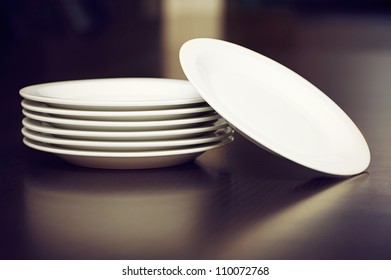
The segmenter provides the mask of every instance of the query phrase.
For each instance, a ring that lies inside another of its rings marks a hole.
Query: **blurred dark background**
[[[376,25],[381,21],[391,21],[391,1],[363,0],[358,1],[346,0],[229,0],[197,1],[161,0],[29,0],[1,0],[0,5],[0,84],[2,107],[3,132],[11,143],[18,136],[21,118],[18,91],[21,87],[38,83],[62,80],[113,77],[159,77],[184,78],[177,58],[180,45],[188,39],[195,37],[212,37],[221,38],[241,44],[267,55],[287,65],[302,74],[306,71],[292,59],[292,53],[305,49],[351,45],[363,46],[381,44],[382,47],[391,45],[388,29],[373,33],[359,22],[369,19]],[[322,19],[331,20],[331,24],[322,25]]]
[[[166,76],[164,65],[166,61],[164,49],[173,46],[175,42],[167,42],[170,31],[172,18],[178,19],[185,25],[196,16],[201,25],[181,31],[184,38],[194,35],[208,35],[210,27],[201,23],[203,18],[216,18],[218,29],[214,36],[238,42],[265,52],[277,48],[293,49],[295,41],[295,31],[303,18],[343,15],[358,15],[391,17],[391,1],[379,0],[245,0],[198,1],[194,3],[190,1],[150,0],[40,0],[31,1],[23,0],[2,0],[0,5],[0,57],[2,96],[17,100],[17,91],[20,87],[31,84],[59,80],[110,77],[153,76]]]
[[[188,1],[130,0],[38,0],[34,1],[18,0],[2,0],[0,8],[0,34],[1,82],[7,86],[3,95],[14,96],[15,89],[25,85],[47,81],[70,79],[128,76],[164,76],[162,50],[165,32],[165,22],[169,21],[169,16],[180,17],[181,11],[184,15],[192,13],[200,17],[220,17],[223,33],[214,35],[238,41],[251,41],[263,34],[265,40],[259,40],[258,45],[282,44],[286,41],[293,40],[294,34],[287,34],[289,29],[293,30],[300,17],[318,17],[341,14],[382,16],[391,17],[391,1],[369,0],[354,1],[348,0],[253,0],[201,1],[197,4],[192,4]],[[209,32],[200,25],[197,30],[200,34]],[[195,30],[188,30],[190,35]],[[287,43],[286,48],[292,47]]]

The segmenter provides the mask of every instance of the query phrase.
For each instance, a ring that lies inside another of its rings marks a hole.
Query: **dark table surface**
[[[57,17],[40,17],[36,6],[9,7],[2,32],[6,35],[1,52],[1,107],[2,132],[0,140],[0,258],[5,259],[391,259],[391,40],[391,14],[386,12],[295,10],[280,8],[255,9],[222,7],[182,15],[159,3],[152,9],[137,5],[125,13],[124,7],[99,1],[96,7],[84,7],[84,17],[74,19],[53,1],[37,1],[42,4],[52,3],[53,9],[46,13]],[[18,89],[29,84],[60,80],[88,78],[146,76],[183,78],[177,57],[179,45],[191,37],[218,37],[252,48],[288,66],[318,86],[350,116],[364,134],[371,150],[372,161],[367,171],[354,177],[344,178],[331,177],[305,168],[263,150],[237,134],[234,142],[226,147],[205,153],[194,162],[176,167],[148,170],[101,170],[72,166],[53,155],[23,147],[20,131],[22,119]]]

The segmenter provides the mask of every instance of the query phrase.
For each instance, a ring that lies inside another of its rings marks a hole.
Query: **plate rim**
[[[164,116],[173,116],[183,114],[191,114],[207,112],[213,111],[213,108],[207,105],[185,108],[162,109],[152,110],[128,110],[114,111],[104,110],[106,111],[98,110],[90,110],[70,109],[51,107],[47,106],[44,102],[40,102],[26,99],[23,99],[21,103],[22,108],[35,112],[42,113],[58,115],[76,116],[95,117],[142,117],[151,116],[155,117]]]
[[[19,94],[24,98],[29,100],[53,104],[73,106],[99,107],[103,108],[114,107],[130,107],[128,108],[137,107],[152,107],[176,105],[182,105],[205,102],[204,101],[201,96],[191,98],[173,99],[150,101],[98,101],[70,99],[56,98],[44,96],[37,96],[36,91],[41,88],[49,86],[61,85],[61,84],[77,82],[102,81],[122,81],[124,80],[150,82],[152,81],[166,83],[180,83],[184,84],[189,83],[191,85],[187,80],[164,78],[131,77],[125,78],[117,78],[85,79],[61,81],[51,82],[32,85],[24,87],[19,90]]]
[[[54,147],[48,144],[43,143],[38,141],[31,140],[25,137],[23,139],[23,143],[27,146],[33,149],[45,152],[56,154],[71,155],[75,156],[92,157],[101,157],[124,158],[146,158],[157,157],[181,155],[206,152],[207,151],[225,146],[233,141],[233,136],[229,136],[228,138],[224,140],[217,143],[203,145],[199,147],[183,149],[163,150],[138,152],[140,151],[128,152],[99,151],[81,150],[64,148]]]
[[[65,118],[49,116],[43,113],[28,111],[30,110],[23,109],[22,111],[23,115],[31,119],[34,119],[40,121],[57,124],[75,126],[108,127],[116,127],[120,128],[135,127],[159,127],[189,124],[194,123],[200,123],[217,120],[221,117],[213,112],[209,116],[205,116],[197,117],[176,119],[168,120],[146,121],[102,121],[74,119]]]

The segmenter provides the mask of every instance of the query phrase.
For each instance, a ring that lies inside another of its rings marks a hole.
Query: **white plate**
[[[46,144],[25,138],[22,140],[26,145],[34,149],[47,152],[53,153],[73,164],[86,167],[113,169],[136,169],[155,168],[172,166],[184,163],[193,160],[204,152],[213,149],[221,147],[229,143],[233,140],[233,135],[229,138],[221,142],[217,143],[203,145],[199,147],[186,149],[142,152],[114,152],[92,151],[76,150],[56,147]]]
[[[352,175],[362,172],[368,167],[370,160],[370,152],[363,135],[347,115],[329,98],[317,88],[299,75],[280,64],[264,56],[243,47],[230,43],[213,39],[194,39],[185,43],[180,50],[180,62],[187,77],[207,102],[238,131],[251,140],[263,147],[304,166],[326,173],[337,175]]]
[[[153,130],[161,130],[183,128],[193,127],[205,122],[215,122],[220,117],[215,113],[202,117],[170,120],[154,121],[102,121],[82,120],[62,118],[50,116],[49,115],[30,111],[24,109],[22,114],[32,119],[49,123],[56,127],[68,129],[91,130],[119,131],[122,130],[134,131]]]
[[[34,85],[20,89],[20,95],[29,100],[44,102],[50,104],[54,107],[78,109],[85,108],[95,110],[141,110],[171,108],[181,107],[192,104],[204,102],[204,101],[193,87],[188,81],[183,80],[152,78],[117,78],[113,79],[103,79],[81,80],[57,82]]]
[[[26,138],[45,143],[67,148],[84,150],[107,151],[150,151],[155,150],[178,149],[182,148],[185,146],[192,146],[221,141],[229,136],[233,134],[232,128],[227,127],[204,136],[195,138],[176,140],[152,141],[95,141],[75,140],[59,138],[54,136],[32,131],[25,128],[22,129],[22,133]]]
[[[60,117],[81,119],[90,120],[117,121],[138,121],[161,120],[165,120],[185,118],[196,116],[198,116],[214,110],[210,107],[205,105],[196,107],[173,109],[140,111],[141,110],[131,111],[101,111],[81,110],[77,110],[57,108],[50,107],[44,103],[37,102],[24,99],[22,102],[22,107],[31,111],[55,115]]]
[[[219,119],[216,123],[211,125],[205,124],[201,126],[192,128],[171,130],[151,131],[89,131],[62,129],[52,127],[48,124],[33,120],[25,117],[22,122],[24,126],[31,130],[38,132],[55,135],[65,138],[85,140],[104,141],[140,141],[163,140],[168,140],[190,138],[196,137],[228,126],[225,120]]]

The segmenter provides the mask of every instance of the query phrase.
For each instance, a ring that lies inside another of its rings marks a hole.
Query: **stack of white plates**
[[[23,88],[20,93],[24,99],[22,103],[24,117],[22,130],[25,145],[35,149],[56,154],[67,161],[81,166],[116,169],[149,168],[172,166],[193,160],[203,152],[226,145],[233,140],[233,130],[201,97],[188,81],[151,78],[121,78],[117,79],[102,79],[59,82],[36,85]]]

